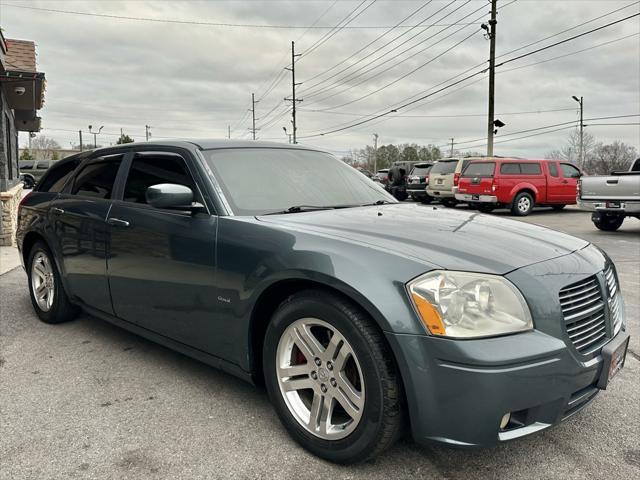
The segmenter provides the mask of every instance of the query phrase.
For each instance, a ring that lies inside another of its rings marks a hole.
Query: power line
[[[322,136],[334,133],[368,123],[379,118],[389,115],[432,96],[438,93],[461,83],[478,75],[486,73],[487,67],[468,75],[453,83],[447,85],[429,94],[424,95],[414,100],[405,103],[382,113],[376,115],[368,119],[357,122],[350,125],[339,128],[335,128],[325,132],[306,136],[300,138],[308,138]],[[559,45],[569,42],[586,35],[620,23],[627,20],[640,16],[640,12],[590,30],[547,46],[535,50],[504,61],[495,66],[498,67],[540,52]]]
[[[371,58],[375,54],[393,43],[397,40],[411,32],[411,29],[398,35],[360,59],[321,81],[317,82],[313,84],[303,91],[307,98],[321,94],[334,88],[339,85],[356,78],[372,70],[371,68],[364,73],[355,77],[352,76],[380,60],[409,42],[431,28],[438,22],[446,18],[465,6],[471,2],[468,0],[466,2],[426,27],[420,29],[420,31],[378,56]],[[349,70],[355,67],[366,59],[368,62],[351,72],[333,82],[328,86],[315,91],[313,89]],[[435,16],[456,2],[453,0],[448,3],[425,18],[418,24],[421,26]],[[401,55],[414,48],[419,45],[420,42],[397,54]],[[423,40],[427,40],[447,29],[448,27]],[[484,9],[484,6],[477,10]],[[312,80],[317,77],[313,77],[309,80]]]
[[[23,9],[34,11],[92,17],[104,18],[118,20],[125,20],[146,22],[189,25],[235,28],[280,29],[305,29],[332,30],[335,26],[301,25],[256,24],[233,23],[223,22],[213,22],[190,20],[162,19],[160,18],[128,16],[111,14],[103,14],[88,12],[57,9],[2,3],[1,6],[5,7]],[[346,26],[341,28],[358,29],[386,29],[391,27],[387,25],[360,25],[358,26]],[[404,25],[399,28],[411,28],[411,25]]]
[[[477,114],[462,114],[440,115],[395,115],[394,118],[452,118],[475,117],[485,117],[487,113],[479,113]],[[508,112],[496,113],[496,115],[517,115],[534,114],[569,111],[574,111],[576,108],[557,108],[559,109],[543,110],[537,110],[513,112]],[[361,114],[341,112],[333,112],[322,110],[315,110],[299,109],[306,113],[324,113],[349,116],[363,117],[370,116],[367,114]]]

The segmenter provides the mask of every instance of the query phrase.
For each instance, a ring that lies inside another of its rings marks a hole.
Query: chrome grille
[[[606,340],[605,304],[597,277],[593,276],[563,288],[559,294],[559,298],[567,332],[575,348],[581,353],[587,354],[596,349]]]
[[[622,322],[622,315],[620,303],[620,297],[615,272],[611,265],[608,265],[604,271],[607,288],[609,296],[610,316],[610,320],[613,330],[613,335],[615,336],[621,328]]]

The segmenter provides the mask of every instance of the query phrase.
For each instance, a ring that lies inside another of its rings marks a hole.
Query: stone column
[[[17,225],[17,219],[18,207],[22,197],[23,188],[22,183],[18,183],[17,185],[5,192],[0,192],[0,212],[1,216],[0,225],[0,246],[10,246],[15,245],[15,237]]]

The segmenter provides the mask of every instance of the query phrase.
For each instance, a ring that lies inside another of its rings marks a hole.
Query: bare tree
[[[597,143],[592,152],[585,162],[584,169],[587,173],[594,175],[607,175],[614,171],[623,171],[628,170],[631,164],[637,157],[638,153],[635,147],[626,144],[620,141],[615,141],[610,144]]]
[[[52,159],[56,150],[60,150],[61,146],[54,140],[43,135],[38,135],[32,139],[31,144],[31,151],[35,158],[47,160]]]
[[[546,154],[546,158],[560,160],[577,164],[579,163],[580,147],[580,135],[578,130],[573,130],[569,135],[567,139],[566,144],[559,149],[553,150]],[[583,143],[585,164],[587,164],[596,144],[594,136],[588,132],[584,132],[583,137]]]

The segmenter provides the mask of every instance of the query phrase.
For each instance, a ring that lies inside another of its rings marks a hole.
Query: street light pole
[[[583,119],[583,112],[584,108],[583,101],[583,97],[578,98],[577,96],[571,96],[575,101],[579,103],[580,107],[580,141],[579,148],[578,167],[582,169],[584,165],[584,145],[583,126],[584,128]]]
[[[89,125],[88,127],[90,135],[91,134],[93,134],[94,138],[94,148],[97,148],[97,135],[100,134],[101,130],[105,127],[104,126],[100,126],[98,131],[96,132],[92,131],[92,125]]]
[[[377,144],[379,135],[376,133],[373,134],[374,140],[374,173],[377,173]]]

